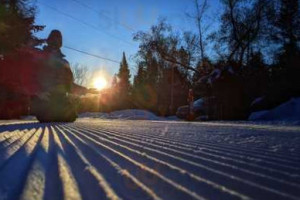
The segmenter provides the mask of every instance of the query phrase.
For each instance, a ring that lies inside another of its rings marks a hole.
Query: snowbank
[[[37,120],[35,116],[28,115],[30,116],[22,116],[21,119],[24,120]]]
[[[127,110],[117,111],[110,113],[110,117],[118,119],[126,119],[143,120],[159,120],[161,119],[154,114],[150,112],[143,110],[136,110],[132,109],[134,110]]]
[[[154,113],[145,110],[131,109],[130,110],[114,111],[116,112],[106,113],[83,113],[79,115],[79,118],[94,118],[107,119],[111,119],[138,120],[178,120],[178,118],[174,116],[173,116],[166,118],[156,116]]]
[[[269,121],[267,120],[272,121],[276,120],[277,121],[281,121],[300,122],[300,98],[292,98],[292,99],[285,103],[271,110],[255,112],[250,115],[249,120],[253,121],[260,120]]]

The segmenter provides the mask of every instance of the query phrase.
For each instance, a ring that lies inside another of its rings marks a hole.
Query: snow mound
[[[159,117],[152,113],[148,111],[143,110],[139,110],[133,109],[131,110],[127,110],[117,111],[110,113],[110,117],[114,118],[115,119],[123,119],[140,120],[160,120],[160,117]]]
[[[145,110],[131,109],[127,109],[129,110],[114,111],[116,112],[106,113],[83,113],[79,115],[79,118],[89,118],[108,119],[114,119],[133,120],[176,120],[180,120],[175,116],[173,116],[165,118],[157,116],[153,113]]]
[[[281,121],[296,121],[300,122],[300,98],[292,98],[292,99],[285,103],[271,110],[255,112],[250,115],[249,120],[253,121],[258,120],[262,120],[266,121],[268,120],[272,121],[276,120]]]
[[[30,116],[22,116],[21,119],[24,120],[37,120],[35,116],[28,115]]]
[[[95,118],[102,119],[106,119],[110,116],[109,115],[108,113],[92,112],[87,112],[79,114],[79,116],[77,117],[82,118]]]

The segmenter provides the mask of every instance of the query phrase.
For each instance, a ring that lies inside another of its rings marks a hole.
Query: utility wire
[[[123,39],[113,35],[98,28],[98,27],[91,24],[83,21],[77,18],[72,16],[73,15],[69,15],[69,14],[59,10],[59,9],[56,8],[49,5],[43,3],[39,1],[38,3],[54,11],[55,11],[60,14],[70,18],[84,25],[94,29],[98,31],[102,32],[109,36],[121,41],[129,45],[133,46],[133,44],[132,43],[125,40],[123,40]]]
[[[63,46],[63,48],[78,52],[89,56],[97,58],[108,61],[116,63],[120,64],[119,63],[121,62],[112,59],[97,55],[87,52],[80,50],[67,46]]]
[[[97,10],[91,6],[88,5],[78,0],[69,0],[72,1],[83,7],[84,7],[108,19],[113,21],[114,20],[101,12]],[[130,26],[124,23],[123,23],[116,21],[114,21],[123,27],[127,29],[132,32],[136,32],[136,30]]]
[[[75,48],[67,46],[64,45],[63,48],[77,52],[83,54],[96,58],[104,60],[115,63],[119,64],[122,62],[108,58],[94,54],[90,53],[85,51],[79,50]],[[128,65],[128,66],[133,72],[134,70],[136,74],[136,69],[130,66],[129,62]]]

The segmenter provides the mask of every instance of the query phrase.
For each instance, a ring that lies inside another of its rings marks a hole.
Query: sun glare
[[[101,90],[105,88],[107,86],[107,82],[105,78],[101,77],[99,77],[95,79],[93,83],[94,88],[98,89],[96,90]]]

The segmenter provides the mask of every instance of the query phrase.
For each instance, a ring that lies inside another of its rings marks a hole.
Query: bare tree
[[[199,44],[201,60],[204,60],[205,56],[205,50],[204,35],[204,31],[205,27],[204,26],[204,22],[203,22],[205,14],[208,9],[208,4],[207,0],[203,0],[203,3],[200,3],[199,0],[194,0],[194,1],[196,12],[195,16],[193,16],[187,13],[187,16],[194,19],[196,22],[197,27],[199,36]]]
[[[142,55],[146,52],[152,52],[153,56],[162,61],[172,64],[176,67],[180,67],[193,72],[198,73],[200,72],[193,67],[191,62],[195,56],[195,52],[194,47],[196,46],[191,44],[197,40],[195,36],[191,34],[185,33],[184,38],[177,35],[172,32],[172,27],[166,23],[165,19],[160,20],[158,24],[151,27],[150,32],[139,32],[134,35],[134,40],[140,42],[140,49],[138,53],[140,57]],[[188,55],[188,62],[183,62],[179,55],[181,50],[184,50]]]
[[[87,66],[81,65],[77,63],[75,65],[74,63],[71,67],[72,73],[73,71],[74,81],[75,83],[82,86],[87,84],[89,79],[90,79],[90,75],[89,70]]]
[[[263,18],[264,10],[267,4],[267,0],[256,0],[250,3],[246,1],[242,0],[222,0],[225,10],[221,19],[221,28],[218,34],[217,38],[217,43],[223,43],[227,44],[229,51],[228,60],[236,60],[241,66],[244,60],[246,50],[251,48],[254,43],[257,42],[261,33],[263,25]]]

